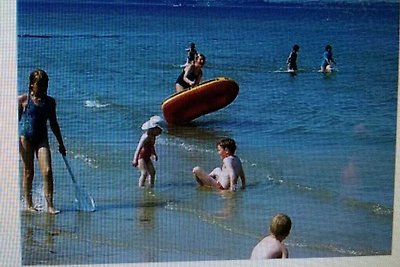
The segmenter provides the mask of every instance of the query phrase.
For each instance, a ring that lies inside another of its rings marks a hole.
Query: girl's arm
[[[140,139],[135,152],[132,160],[132,165],[136,167],[138,164],[138,159],[139,153],[141,149],[144,145],[147,139],[147,134],[143,134]]]
[[[22,119],[21,118],[21,116],[27,104],[27,100],[28,96],[29,95],[26,94],[18,96],[18,120]]]
[[[193,66],[194,65],[190,64],[189,65],[185,67],[184,71],[185,73],[183,77],[183,80],[187,83],[192,86],[193,85],[195,84],[195,81],[192,81],[189,79],[187,77],[190,71]]]
[[[240,175],[241,180],[242,184],[242,189],[245,189],[246,187],[246,177],[242,168]]]
[[[197,78],[196,79],[195,83],[193,84],[199,84],[202,78],[202,73],[203,75],[202,70],[200,70],[200,72]]]
[[[152,153],[154,155],[156,162],[158,159],[158,155],[157,155],[155,150],[155,146],[153,144]]]
[[[50,97],[47,98],[49,98],[50,106],[50,112],[49,117],[50,127],[57,140],[59,144],[59,151],[64,157],[66,154],[66,149],[64,145],[63,140],[57,118],[56,113],[56,103],[54,99]]]
[[[156,137],[154,137],[152,149],[152,153],[154,156],[156,161],[158,161],[158,156],[155,149],[155,140],[156,142],[155,138]]]
[[[288,65],[291,61],[292,57],[292,52],[291,52],[288,57],[286,62]]]

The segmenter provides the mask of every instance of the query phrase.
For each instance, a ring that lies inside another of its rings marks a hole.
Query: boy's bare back
[[[241,160],[236,156],[234,154],[223,159],[222,172],[226,174],[228,176],[230,180],[230,185],[232,189],[232,186],[234,191],[238,181],[239,177],[240,178],[242,183],[242,187],[244,190],[245,186],[245,175],[243,170]]]
[[[289,258],[288,250],[283,242],[283,241],[289,234],[291,229],[292,223],[290,217],[282,213],[278,213],[272,218],[269,229],[270,230],[270,234],[260,241],[254,248],[251,254],[250,259],[263,259],[284,258]]]
[[[288,258],[288,251],[285,245],[274,237],[273,235],[269,235],[266,237],[255,246],[252,252],[250,260],[251,259],[267,259],[284,258]]]

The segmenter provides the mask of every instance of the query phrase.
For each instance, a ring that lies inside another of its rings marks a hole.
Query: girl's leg
[[[147,163],[147,168],[149,176],[150,180],[149,178],[149,183],[150,187],[153,187],[155,183],[155,169],[153,164],[151,160]]]
[[[185,90],[180,84],[176,83],[176,92],[180,92]]]
[[[34,174],[34,151],[29,141],[25,137],[20,137],[19,144],[19,150],[22,162],[22,186],[23,194],[26,205],[27,210],[32,211],[38,211],[33,207],[32,194],[32,185]]]
[[[39,164],[40,170],[41,170],[44,181],[44,195],[46,200],[48,211],[48,212],[52,214],[56,214],[60,212],[54,208],[53,199],[53,175],[51,159],[51,154],[49,146],[47,142],[45,142],[39,146],[39,148],[37,152],[37,156]]]
[[[138,162],[138,166],[137,166],[140,171],[141,174],[140,174],[138,186],[140,187],[144,187],[145,186],[145,182],[146,178],[149,174],[147,168],[146,163],[144,159],[139,159]]]

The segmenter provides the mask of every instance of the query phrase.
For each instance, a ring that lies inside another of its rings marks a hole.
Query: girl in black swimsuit
[[[179,92],[189,88],[200,83],[203,74],[202,69],[202,68],[205,63],[205,56],[202,54],[198,54],[196,57],[195,61],[193,63],[186,66],[178,77],[176,81],[176,91]]]

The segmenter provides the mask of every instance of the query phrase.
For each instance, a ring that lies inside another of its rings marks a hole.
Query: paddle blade
[[[96,210],[95,202],[94,201],[92,197],[85,191],[79,187],[77,186],[75,186],[75,199],[76,205],[78,210],[89,212],[92,212]]]

